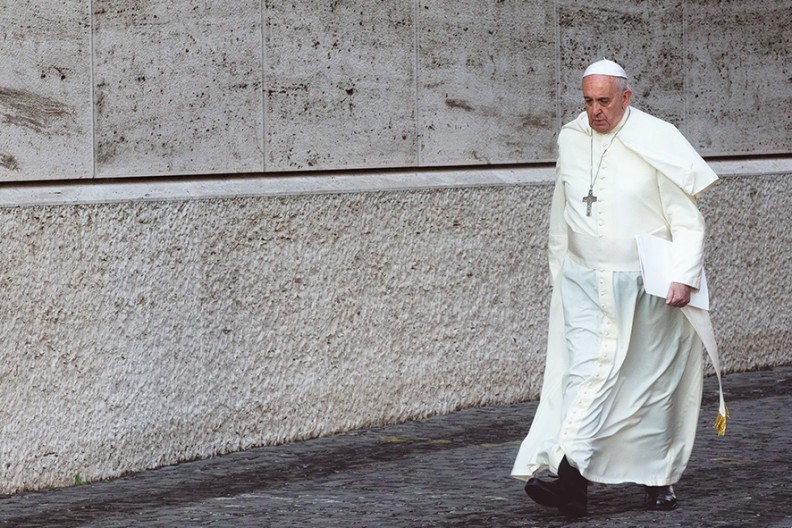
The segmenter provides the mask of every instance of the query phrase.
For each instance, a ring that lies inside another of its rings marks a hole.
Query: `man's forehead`
[[[590,75],[583,78],[581,83],[584,96],[589,97],[596,97],[609,96],[616,92],[616,81],[614,77],[603,75]]]

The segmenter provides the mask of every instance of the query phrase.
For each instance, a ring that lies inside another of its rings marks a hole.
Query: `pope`
[[[697,207],[697,197],[718,178],[675,126],[630,106],[631,93],[624,68],[611,60],[600,60],[590,65],[583,74],[581,86],[585,111],[561,128],[558,139],[557,175],[551,208],[548,248],[552,288],[546,362],[540,404],[514,464],[511,476],[526,481],[525,490],[531,500],[570,516],[586,515],[588,483],[636,483],[644,486],[646,508],[669,511],[678,505],[673,485],[678,482],[688,463],[695,437],[703,385],[701,324],[695,326],[691,321],[709,321],[708,316],[689,316],[691,292],[700,288],[703,266],[705,222]],[[671,281],[665,298],[650,295],[644,290],[635,235],[648,234],[671,241]],[[726,410],[722,403],[719,429],[725,428]],[[557,479],[536,478],[544,471],[557,475]]]

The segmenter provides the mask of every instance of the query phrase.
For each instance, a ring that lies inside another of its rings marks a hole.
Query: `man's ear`
[[[630,100],[631,100],[632,92],[632,91],[628,89],[624,91],[623,98],[623,108],[626,109],[629,104]]]

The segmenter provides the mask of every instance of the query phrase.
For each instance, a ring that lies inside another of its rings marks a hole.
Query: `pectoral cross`
[[[586,203],[586,215],[591,216],[592,203],[597,202],[597,197],[593,195],[593,190],[594,189],[590,188],[587,196],[583,197],[582,201]]]

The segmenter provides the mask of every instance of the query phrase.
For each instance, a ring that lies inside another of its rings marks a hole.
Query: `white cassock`
[[[673,241],[673,280],[698,288],[702,267],[705,225],[694,197],[718,178],[674,126],[631,107],[617,126],[608,134],[592,132],[585,113],[563,127],[559,135],[557,178],[551,210],[549,246],[550,269],[553,282],[546,366],[540,402],[532,426],[519,451],[511,476],[525,481],[545,469],[555,474],[563,455],[590,481],[604,483],[634,483],[656,486],[676,483],[687,465],[694,441],[702,392],[702,341],[681,310],[666,305],[664,299],[647,294],[643,288],[634,235],[647,232]],[[592,180],[594,197],[589,217],[583,198],[587,196]]]

